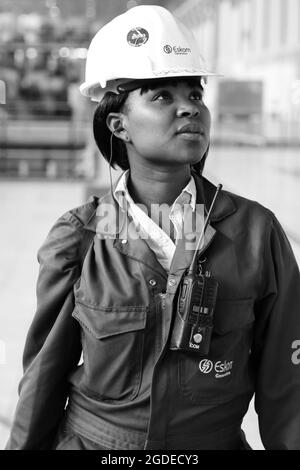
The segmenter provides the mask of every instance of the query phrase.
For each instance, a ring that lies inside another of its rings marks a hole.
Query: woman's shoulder
[[[224,192],[228,197],[230,197],[236,207],[238,213],[242,212],[248,215],[258,216],[267,219],[272,220],[275,216],[272,210],[256,200],[245,197],[231,191],[225,189]]]
[[[232,218],[228,217],[228,224],[231,230],[245,233],[257,243],[260,240],[266,243],[269,243],[269,239],[274,235],[281,240],[286,242],[286,234],[276,214],[272,210],[261,203],[255,200],[250,199],[230,191],[224,190],[224,192],[231,200],[235,207],[235,210],[232,214]]]
[[[81,205],[71,209],[64,213],[58,220],[62,219],[68,221],[75,226],[80,227],[80,228],[87,224],[91,218],[95,213],[100,199],[96,196],[91,196],[87,202]]]
[[[222,215],[229,215],[239,219],[243,217],[253,219],[264,220],[265,222],[270,221],[276,218],[273,212],[268,208],[259,202],[255,200],[245,197],[232,191],[226,184],[221,181],[223,185],[222,190],[216,201],[216,205],[219,206],[219,212],[221,215],[220,219],[223,219]],[[204,191],[208,191],[209,199],[212,199],[216,192],[217,188],[213,182],[202,176],[202,180],[204,184]]]
[[[98,202],[98,198],[94,196],[86,203],[71,209],[64,213],[59,217],[51,228],[44,242],[38,251],[38,261],[49,259],[56,260],[73,260],[74,263],[81,259],[82,253],[85,249],[85,246],[89,243],[93,233],[85,229],[85,226],[93,216],[97,208]]]

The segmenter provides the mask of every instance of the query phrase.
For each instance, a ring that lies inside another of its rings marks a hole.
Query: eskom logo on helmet
[[[130,30],[127,35],[127,41],[130,45],[135,47],[139,47],[147,42],[149,38],[149,34],[148,31],[143,28],[139,27],[137,27]]]
[[[187,47],[173,46],[166,44],[163,48],[164,52],[168,54],[171,54],[172,52],[176,55],[185,55],[189,53],[191,53],[191,49]]]
[[[165,53],[170,54],[172,51],[172,47],[169,45],[165,45],[163,49]]]

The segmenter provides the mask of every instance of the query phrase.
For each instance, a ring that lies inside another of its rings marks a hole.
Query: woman
[[[56,222],[39,252],[40,272],[37,288],[37,311],[28,335],[24,353],[24,376],[20,385],[20,397],[7,449],[249,449],[241,429],[242,421],[254,392],[262,440],[266,449],[300,449],[299,421],[300,373],[292,358],[294,340],[300,337],[299,298],[299,270],[286,237],[275,216],[261,205],[222,190],[215,199],[217,189],[201,175],[209,145],[210,115],[203,101],[202,79],[208,75],[191,34],[164,8],[153,6],[139,6],[118,17],[99,31],[91,44],[87,60],[86,81],[81,88],[82,93],[100,102],[94,117],[94,137],[104,157],[126,171],[107,195],[66,213]],[[183,284],[195,253],[195,243],[203,227],[202,208],[212,213],[197,258],[197,269],[218,283],[211,338],[199,333],[191,337],[199,351],[189,351],[179,347],[174,339],[176,319],[184,301]],[[196,228],[184,230],[188,216]],[[205,339],[208,348],[204,355],[200,345]],[[163,209],[161,219],[154,209]],[[83,349],[83,363],[78,363]]]

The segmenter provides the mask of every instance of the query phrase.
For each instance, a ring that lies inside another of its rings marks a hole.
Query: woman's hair
[[[106,92],[95,111],[93,121],[93,132],[96,143],[101,153],[114,169],[116,164],[122,169],[125,170],[129,168],[129,164],[128,160],[126,147],[122,140],[112,135],[111,131],[107,125],[107,118],[110,112],[119,112],[122,108],[126,101],[128,96],[127,92],[117,94],[113,92]]]
[[[129,94],[129,92],[123,92],[119,94],[107,91],[95,111],[93,121],[93,132],[96,143],[102,155],[110,164],[114,169],[116,164],[123,170],[129,169],[129,164],[126,147],[123,141],[113,135],[106,122],[110,112],[120,112],[125,104]],[[201,160],[196,164],[192,165],[192,169],[199,175],[201,175],[204,167],[205,161],[207,157],[209,149],[209,145]],[[147,84],[141,88],[141,94],[152,88],[152,85]],[[187,78],[185,81],[199,84],[199,79]],[[153,84],[153,88],[156,88],[159,84],[160,80],[155,80],[155,84]],[[171,79],[167,81],[176,81]]]

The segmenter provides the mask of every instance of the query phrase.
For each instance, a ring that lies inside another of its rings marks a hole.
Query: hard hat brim
[[[85,82],[80,85],[79,89],[82,95],[90,98],[93,100],[98,101],[103,95],[107,91],[113,91],[118,93],[120,89],[120,84],[123,84],[131,82],[143,82],[162,79],[162,78],[191,77],[204,77],[202,78],[211,77],[220,77],[224,75],[218,73],[205,71],[193,71],[195,72],[186,71],[184,74],[181,70],[180,72],[176,73],[161,74],[160,76],[152,77],[139,78],[131,77],[120,79],[114,80],[110,80],[106,83],[104,87],[98,82]],[[130,91],[129,89],[126,91]]]

